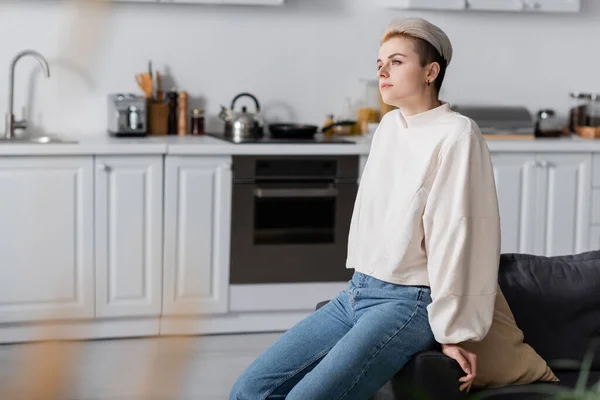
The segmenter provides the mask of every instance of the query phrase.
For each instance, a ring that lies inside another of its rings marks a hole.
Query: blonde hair
[[[450,41],[448,37],[440,28],[429,22],[421,18],[405,18],[394,20],[387,26],[381,40],[381,44],[395,37],[404,37],[409,39],[414,43],[415,51],[419,56],[422,67],[433,62],[437,62],[440,66],[440,70],[438,75],[434,82],[435,88],[438,94],[439,94],[445,75],[446,69],[452,59],[453,49]]]
[[[387,26],[381,41],[382,43],[393,37],[400,36],[407,36],[423,40],[433,46],[439,54],[445,61],[448,66],[452,58],[453,49],[449,38],[440,28],[424,19],[420,18],[404,18],[394,20]]]

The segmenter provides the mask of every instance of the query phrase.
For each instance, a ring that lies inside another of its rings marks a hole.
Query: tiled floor
[[[281,334],[264,334],[226,335],[176,338],[155,338],[59,343],[11,345],[0,346],[0,399],[11,400],[32,397],[31,392],[36,387],[48,387],[49,382],[61,382],[60,376],[66,376],[66,389],[61,397],[74,400],[167,400],[184,399],[221,400],[226,399],[234,382],[247,366]],[[52,386],[44,392],[52,391]]]

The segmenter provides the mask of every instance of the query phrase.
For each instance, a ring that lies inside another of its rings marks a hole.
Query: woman
[[[452,47],[446,33],[423,19],[404,19],[390,23],[382,39],[377,65],[381,94],[385,103],[399,107],[384,116],[374,136],[369,157],[363,172],[351,222],[346,267],[356,270],[348,287],[329,303],[288,330],[245,371],[234,386],[230,399],[324,399],[367,399],[400,370],[417,353],[441,345],[444,353],[458,362],[466,375],[460,378],[460,390],[469,390],[476,374],[476,357],[460,346],[461,342],[482,340],[489,330],[493,316],[500,250],[500,224],[494,177],[487,145],[474,121],[452,111],[438,96],[447,66],[451,61]]]

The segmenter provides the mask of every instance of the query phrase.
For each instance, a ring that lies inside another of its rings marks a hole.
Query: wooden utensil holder
[[[600,139],[600,126],[576,126],[576,132],[579,136],[592,139]]]
[[[149,101],[148,106],[149,113],[148,122],[148,133],[151,135],[166,135],[168,131],[168,118],[169,112],[168,103],[164,102],[157,102]]]

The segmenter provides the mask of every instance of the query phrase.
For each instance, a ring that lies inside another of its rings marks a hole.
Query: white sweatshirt
[[[496,295],[500,249],[500,221],[494,175],[487,144],[478,127],[472,120],[451,110],[445,102],[437,108],[411,116],[404,116],[398,109],[384,115],[374,135],[369,156],[362,175],[351,221],[346,267],[384,281],[402,285],[427,286],[431,287],[432,303],[427,307],[430,325],[437,341],[443,344],[483,340],[492,323]]]

